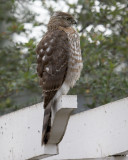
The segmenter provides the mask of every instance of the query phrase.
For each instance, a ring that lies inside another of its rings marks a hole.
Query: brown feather
[[[37,62],[38,63],[37,70],[38,75],[40,79],[40,83],[42,87],[43,91],[44,99],[44,110],[45,108],[43,125],[42,138],[42,144],[45,143],[47,143],[48,139],[48,134],[50,130],[51,124],[50,125],[51,117],[51,104],[48,109],[47,107],[48,105],[51,101],[55,95],[56,93],[62,85],[66,75],[67,71],[68,64],[69,50],[69,44],[68,40],[67,35],[64,31],[59,30],[55,30],[50,32],[48,31],[37,47],[37,53],[38,57]]]

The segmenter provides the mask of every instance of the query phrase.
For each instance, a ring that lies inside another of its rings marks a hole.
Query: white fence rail
[[[42,156],[46,160],[58,160],[93,159],[95,158],[96,160],[100,159],[111,160],[115,159],[118,160],[126,160],[128,157],[108,157],[115,155],[128,155],[128,98],[124,98],[124,99],[111,103],[105,105],[100,107],[71,116],[63,139],[58,146],[51,144],[41,147],[41,134],[43,118],[43,114],[42,103],[29,107],[20,110],[4,116],[0,117],[0,160],[12,160],[41,159]],[[67,105],[70,98],[70,107],[75,105],[76,101],[69,96],[65,97],[65,104]],[[52,157],[46,157],[50,155]]]
[[[59,154],[50,158],[47,158],[47,160],[51,160],[74,159],[82,159],[101,158],[110,156],[115,155],[127,155],[128,151],[128,98],[124,98],[124,99],[116,101],[117,102],[110,103],[100,107],[87,111],[71,116],[71,117],[68,124],[65,135],[62,141],[59,146]]]

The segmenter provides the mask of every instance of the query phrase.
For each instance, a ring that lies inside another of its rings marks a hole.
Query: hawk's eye
[[[66,20],[70,21],[72,19],[70,18],[66,18]]]

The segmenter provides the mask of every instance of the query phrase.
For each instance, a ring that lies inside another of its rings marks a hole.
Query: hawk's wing
[[[67,34],[63,31],[59,30],[55,30],[53,31],[47,32],[43,39],[42,39],[37,47],[37,63],[38,61],[37,71],[40,78],[40,83],[43,89],[44,97],[44,108],[46,108],[46,107],[61,86],[65,78],[67,70],[68,65],[69,49],[69,44]]]
[[[49,136],[51,125],[51,106],[50,102],[53,98],[54,96],[61,86],[65,79],[65,78],[67,71],[68,66],[69,50],[69,44],[67,34],[63,31],[59,30],[55,30],[46,33],[43,39],[42,39],[37,47],[37,64],[38,62],[37,71],[40,78],[40,83],[43,89],[44,97],[44,108],[46,108],[44,114],[43,126],[42,139],[42,144],[45,143],[47,143]]]

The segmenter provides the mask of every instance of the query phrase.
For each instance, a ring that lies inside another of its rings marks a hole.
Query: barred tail
[[[42,135],[42,139],[41,144],[44,145],[42,144],[47,144],[49,138],[51,126],[51,105],[47,105],[49,106],[45,109],[44,113],[43,126]]]
[[[42,135],[42,139],[41,144],[44,145],[42,144],[47,144],[50,134],[51,128],[51,115],[52,117],[51,113],[52,115],[51,108],[54,107],[56,104],[58,98],[59,100],[59,97],[63,94],[60,92],[56,92],[59,90],[55,90],[55,91],[46,92],[44,95],[44,109],[45,109],[44,113],[43,126]]]

